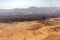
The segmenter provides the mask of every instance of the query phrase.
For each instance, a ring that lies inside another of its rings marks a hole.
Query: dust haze
[[[9,9],[0,9],[0,40],[60,40],[60,7],[32,7],[34,6],[27,8],[23,8],[19,9],[21,8]]]

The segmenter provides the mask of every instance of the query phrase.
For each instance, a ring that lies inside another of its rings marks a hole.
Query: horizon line
[[[23,8],[25,7],[21,8],[17,7],[13,8],[0,8],[1,9],[25,9],[33,7],[41,8],[45,8],[43,7],[48,8],[60,8],[60,7],[53,7],[49,6],[51,7],[47,6],[41,7],[33,6],[29,6],[31,7]]]

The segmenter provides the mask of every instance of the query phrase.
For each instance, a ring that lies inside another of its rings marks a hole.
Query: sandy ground
[[[52,21],[45,22],[44,26],[42,23],[38,21],[33,21],[25,22],[21,22],[7,23],[0,23],[0,40],[60,40],[60,21],[55,20],[54,22],[54,20]]]

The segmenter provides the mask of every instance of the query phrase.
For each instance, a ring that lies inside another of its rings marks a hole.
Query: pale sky
[[[41,7],[60,7],[60,0],[0,0],[0,9],[7,9],[20,8],[27,8],[32,6]]]

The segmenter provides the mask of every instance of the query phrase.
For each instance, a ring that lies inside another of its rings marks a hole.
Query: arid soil
[[[51,18],[53,19],[50,19],[44,22],[36,21],[31,21],[25,22],[21,22],[7,23],[0,23],[0,40],[60,40],[60,19],[54,18],[56,19]]]

